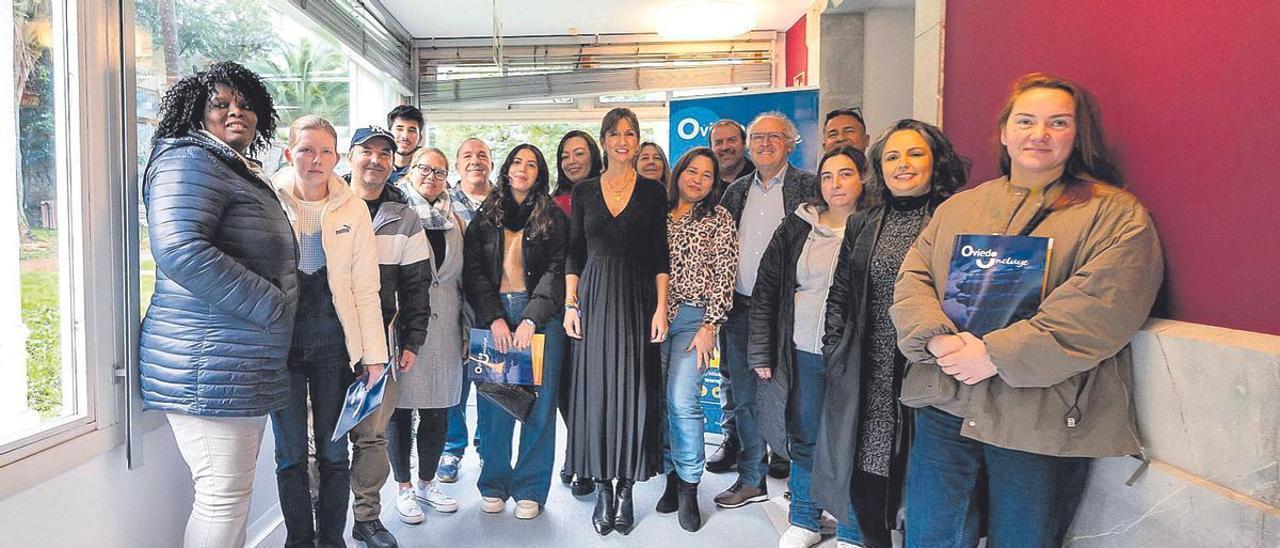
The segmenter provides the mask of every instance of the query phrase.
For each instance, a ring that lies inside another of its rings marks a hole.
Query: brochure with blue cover
[[[486,383],[540,386],[542,382],[544,335],[534,334],[529,348],[518,350],[511,348],[505,353],[498,352],[493,343],[491,331],[472,328],[470,332],[466,377],[468,381]]]
[[[1052,238],[1035,236],[963,234],[956,236],[942,306],[943,310],[960,331],[967,331],[979,337],[1034,315],[1043,298],[1052,248]]]
[[[387,379],[392,373],[388,370],[370,387],[366,388],[366,377],[362,375],[348,388],[342,409],[330,441],[338,441],[362,421],[370,415],[381,405]],[[388,369],[395,369],[393,365]]]

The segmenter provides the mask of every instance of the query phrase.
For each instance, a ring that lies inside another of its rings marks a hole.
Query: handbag
[[[524,385],[506,384],[489,382],[476,382],[477,393],[484,397],[520,422],[527,421],[537,400],[537,394],[532,386]]]

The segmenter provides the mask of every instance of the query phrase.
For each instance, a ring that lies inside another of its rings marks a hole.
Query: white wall
[[[123,445],[37,485],[0,501],[0,547],[22,547],[169,548],[180,546],[192,499],[193,488],[188,469],[178,453],[171,430],[166,423],[144,437],[144,467],[131,471],[127,468]],[[269,425],[265,433],[256,474],[247,541],[251,547],[280,523],[280,518],[274,473],[274,448]]]
[[[914,10],[874,8],[865,12],[864,19],[865,28],[863,56],[864,71],[862,108],[872,140],[886,127],[899,119],[911,117],[913,106],[913,79],[915,20]]]

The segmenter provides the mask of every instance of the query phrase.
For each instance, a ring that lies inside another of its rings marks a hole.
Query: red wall
[[[1211,2],[1116,2],[1112,0],[1078,0],[1071,2],[1026,2],[969,0],[946,3],[943,126],[959,151],[974,160],[973,180],[982,181],[996,177],[996,116],[1015,78],[1030,71],[1046,71],[1080,82],[1098,97],[1109,139],[1119,155],[1131,189],[1150,210],[1157,223],[1166,253],[1166,281],[1156,315],[1185,321],[1280,335],[1280,66],[1280,2],[1229,1]]]
[[[806,22],[807,16],[803,15],[786,33],[785,47],[786,87],[799,86],[804,86],[808,85],[807,65],[808,57],[806,38]],[[799,82],[796,82],[796,75],[804,74]]]

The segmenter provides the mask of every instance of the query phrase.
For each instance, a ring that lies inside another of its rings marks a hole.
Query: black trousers
[[[412,425],[413,412],[417,411],[419,420],[416,435],[416,445],[418,457],[418,474],[421,481],[428,482],[434,478],[439,460],[443,449],[448,426],[448,408],[434,409],[396,409],[389,420],[387,430],[388,454],[395,481],[402,483],[410,483],[410,449],[414,433]]]
[[[859,470],[854,470],[853,486],[851,494],[851,502],[858,526],[861,531],[864,546],[868,548],[893,548],[891,533],[887,527],[886,504],[888,484],[888,478]]]

